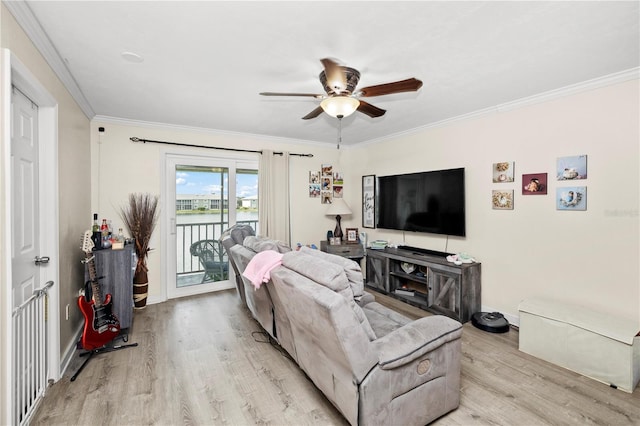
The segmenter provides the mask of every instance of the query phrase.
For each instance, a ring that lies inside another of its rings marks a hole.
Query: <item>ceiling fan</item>
[[[384,115],[386,111],[360,99],[367,97],[373,97],[397,93],[416,91],[422,87],[423,82],[415,78],[370,86],[356,90],[360,77],[360,72],[356,69],[340,65],[333,59],[326,58],[320,60],[324,68],[318,76],[326,94],[268,92],[260,92],[261,96],[287,96],[310,97],[323,100],[319,106],[302,118],[306,120],[318,117],[323,112],[340,119],[358,111],[374,118]]]

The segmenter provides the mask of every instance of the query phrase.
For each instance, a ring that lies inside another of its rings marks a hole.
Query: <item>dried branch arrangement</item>
[[[135,274],[134,281],[139,282],[147,282],[147,270],[146,261],[149,250],[150,252],[149,244],[152,234],[157,223],[159,214],[158,201],[159,197],[148,194],[133,193],[129,195],[129,204],[121,208],[121,217],[130,234],[135,240],[135,247],[138,258]]]

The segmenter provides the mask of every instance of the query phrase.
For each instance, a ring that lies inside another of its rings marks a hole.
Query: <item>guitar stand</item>
[[[87,358],[71,378],[70,381],[72,382],[76,380],[76,379],[94,355],[97,355],[103,353],[112,352],[133,347],[137,347],[139,343],[132,343],[130,344],[122,344],[109,346],[109,345],[102,346],[102,347],[80,353],[79,356],[82,357],[87,356]],[[118,336],[118,338],[122,338],[124,342],[128,342],[128,334],[123,336]]]

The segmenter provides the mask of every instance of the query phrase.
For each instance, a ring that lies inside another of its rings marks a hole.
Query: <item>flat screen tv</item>
[[[413,173],[378,177],[377,206],[377,228],[441,234],[456,236],[465,236],[465,189],[464,168]]]

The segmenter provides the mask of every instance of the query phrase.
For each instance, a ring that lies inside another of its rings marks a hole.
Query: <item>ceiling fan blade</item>
[[[305,116],[301,118],[305,120],[316,118],[323,112],[323,108],[320,106],[319,106],[318,107],[308,114]]]
[[[387,111],[380,108],[379,108],[368,103],[364,101],[360,100],[360,103],[357,109],[358,111],[363,113],[373,118],[383,116],[386,112]]]
[[[362,97],[371,97],[391,94],[405,92],[416,91],[420,89],[423,85],[422,81],[412,78],[405,80],[389,83],[365,87],[359,90],[358,95]]]
[[[265,96],[289,96],[308,97],[321,98],[325,95],[318,94],[302,93],[293,93],[273,92],[261,92],[260,95]]]
[[[332,89],[334,93],[339,94],[347,89],[347,85],[346,76],[343,67],[333,60],[329,58],[325,58],[320,60],[323,65],[325,74],[327,81],[327,85]]]

